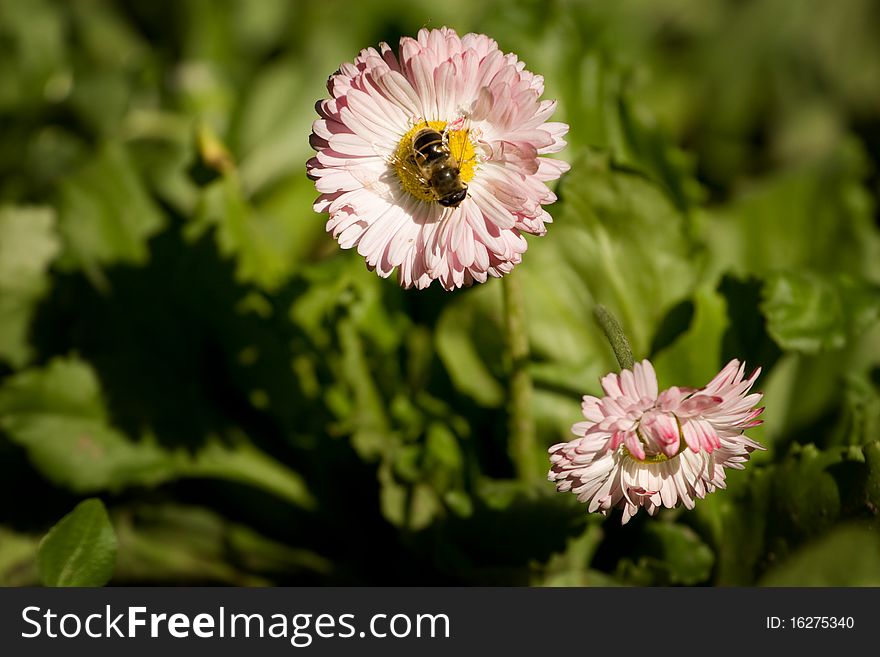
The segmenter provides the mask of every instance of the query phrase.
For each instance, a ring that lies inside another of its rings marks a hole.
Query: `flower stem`
[[[504,294],[505,328],[507,347],[510,359],[510,369],[508,411],[510,440],[509,449],[518,477],[523,482],[530,482],[535,479],[537,472],[537,463],[536,432],[532,409],[533,383],[528,371],[529,349],[524,298],[518,277],[514,275],[506,275],[502,280]]]
[[[610,344],[621,369],[632,369],[634,364],[634,359],[631,347],[627,338],[620,324],[617,319],[604,305],[598,304],[594,310],[594,314],[597,321],[603,330]]]

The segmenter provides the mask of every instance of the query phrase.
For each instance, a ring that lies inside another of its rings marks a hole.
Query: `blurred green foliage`
[[[36,584],[38,540],[84,496],[100,495],[119,541],[112,583],[675,585],[877,585],[880,580],[880,45],[880,7],[870,0],[708,0],[359,2],[211,1],[0,0],[0,499],[0,584]],[[487,33],[546,78],[547,96],[560,99],[558,117],[571,124],[569,162],[547,237],[532,240],[517,275],[526,293],[540,449],[569,438],[582,394],[598,392],[598,377],[616,366],[591,314],[602,302],[621,319],[637,356],[654,358],[662,385],[702,385],[732,356],[761,367],[767,423],[753,434],[770,449],[692,511],[674,510],[628,523],[592,516],[536,473],[533,486],[513,480],[504,407],[509,366],[501,343],[501,291],[497,281],[453,293],[405,291],[367,271],[357,254],[339,251],[310,205],[316,193],[304,173],[310,127],[328,75],[364,47],[441,25]]]

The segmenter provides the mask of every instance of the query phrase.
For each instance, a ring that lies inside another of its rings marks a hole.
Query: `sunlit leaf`
[[[494,360],[497,369],[504,338],[499,326],[478,315],[482,313],[480,301],[493,303],[488,297],[496,297],[500,291],[486,287],[452,302],[444,310],[438,323],[436,335],[437,351],[458,390],[472,397],[482,405],[492,407],[500,406],[504,397],[504,388],[489,364]]]
[[[666,311],[690,293],[700,273],[700,251],[687,237],[684,217],[674,207],[663,191],[642,176],[614,171],[603,157],[587,155],[578,161],[559,187],[564,201],[553,227],[553,240],[534,241],[525,257],[533,261],[562,260],[576,277],[566,277],[566,285],[548,286],[542,279],[554,274],[540,268],[526,267],[533,287],[529,297],[534,306],[532,316],[538,319],[532,333],[538,336],[537,347],[560,358],[571,358],[571,351],[567,350],[569,322],[554,321],[560,311],[549,312],[548,301],[562,295],[559,306],[568,306],[580,325],[594,333],[588,301],[605,304],[618,318],[631,341],[636,357],[646,355],[655,327]]]
[[[36,557],[38,542],[36,538],[16,532],[4,527],[0,527],[0,586],[24,586],[36,584],[38,579],[36,568]]]
[[[92,369],[81,361],[56,359],[45,369],[26,370],[7,380],[0,390],[0,428],[6,431],[12,440],[26,449],[34,465],[51,481],[79,493],[115,490],[134,485],[155,485],[181,477],[210,477],[236,481],[262,488],[296,505],[309,507],[313,501],[299,475],[241,439],[228,446],[213,440],[192,456],[184,450],[170,451],[161,447],[149,436],[135,442],[109,424],[97,379]]]
[[[55,231],[55,215],[48,208],[0,207],[0,359],[6,360],[16,367],[23,365],[29,358],[31,350],[26,336],[36,301],[43,296],[49,285],[48,267],[59,251],[60,246]]]
[[[95,587],[105,585],[112,578],[117,552],[117,540],[104,504],[95,497],[82,502],[52,528],[39,544],[38,565],[41,580],[45,586]]]
[[[846,277],[830,277],[808,272],[777,274],[770,278],[765,286],[762,309],[768,320],[768,331],[781,347],[807,353],[815,353],[821,350],[838,349],[844,346],[850,338],[857,336],[880,317],[880,287]]]
[[[25,447],[36,467],[55,483],[81,493],[117,488],[128,483],[157,483],[167,478],[174,466],[174,458],[151,442],[134,443],[109,425],[95,374],[89,367],[78,360],[54,360],[46,369],[26,370],[7,380],[0,390],[0,425],[16,443]]]
[[[814,586],[819,587],[880,586],[880,536],[869,528],[856,526],[842,526],[801,549],[765,575],[758,583],[762,586]]]
[[[563,587],[580,586],[609,586],[614,585],[614,581],[609,577],[590,569],[589,565],[603,537],[603,533],[597,522],[589,523],[583,535],[569,539],[566,549],[562,552],[554,555],[549,559],[540,577],[536,577],[533,584],[540,586],[556,586]]]
[[[842,273],[853,275],[870,274],[875,280],[880,273],[880,237],[873,225],[871,200],[862,182],[865,175],[865,158],[860,149],[848,144],[817,162],[810,162],[765,178],[748,187],[719,213],[714,213],[708,218],[706,236],[711,248],[713,267],[730,270],[742,276],[790,272],[797,276],[801,270]]]
[[[166,219],[152,199],[148,196],[141,180],[124,146],[109,141],[88,164],[62,182],[59,194],[59,229],[64,246],[60,261],[61,266],[81,268],[94,275],[104,265],[119,263],[143,264],[149,256],[147,240],[165,226]]]
[[[695,312],[689,327],[675,342],[651,359],[662,387],[669,385],[701,387],[710,381],[724,364],[720,362],[723,335],[728,326],[727,308],[723,297],[716,292],[701,287],[694,297]]]

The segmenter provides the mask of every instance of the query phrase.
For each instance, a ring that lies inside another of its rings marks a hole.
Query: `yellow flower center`
[[[392,158],[392,164],[404,190],[421,201],[432,202],[438,200],[430,186],[425,182],[424,177],[416,163],[413,139],[416,134],[427,127],[444,134],[447,124],[443,121],[422,121],[417,123],[402,137]],[[467,183],[474,178],[476,165],[476,154],[467,129],[456,130],[452,129],[445,132],[446,144],[452,157],[456,160],[459,168],[459,175],[462,182]]]
[[[645,459],[640,459],[635,456],[624,446],[622,446],[623,454],[627,457],[639,463],[660,463],[669,460],[669,457],[662,453],[658,453],[654,455],[646,454]]]
[[[674,416],[679,430],[679,438],[680,442],[678,450],[675,457],[669,457],[661,452],[654,454],[650,454],[646,453],[645,459],[640,459],[634,456],[625,446],[621,446],[624,454],[631,459],[640,463],[660,463],[676,457],[680,454],[688,447],[683,435],[681,428],[681,423],[678,417]],[[636,431],[640,441],[644,444],[645,442],[639,428]]]

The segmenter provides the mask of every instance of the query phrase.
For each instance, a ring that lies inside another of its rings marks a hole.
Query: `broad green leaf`
[[[589,569],[589,565],[603,537],[602,530],[594,515],[594,520],[588,523],[586,528],[582,535],[569,539],[564,551],[553,555],[548,561],[542,570],[540,576],[536,576],[530,584],[537,586],[564,587],[603,586],[614,585],[613,580],[608,576]]]
[[[880,586],[880,538],[875,531],[867,527],[850,525],[839,527],[804,547],[767,573],[758,584],[762,586],[804,586],[819,587]]]
[[[548,455],[545,447],[558,442],[566,442],[575,438],[570,429],[574,423],[583,421],[581,406],[582,395],[598,385],[595,383],[581,393],[555,390],[553,388],[545,389],[539,386],[534,390],[533,399],[534,418],[538,429],[539,435],[545,438],[539,447],[540,451],[539,462],[549,467]]]
[[[214,229],[219,250],[225,256],[235,256],[237,264],[236,273],[239,281],[252,282],[269,289],[276,288],[284,279],[288,267],[282,252],[277,251],[272,243],[271,225],[257,215],[244,197],[234,175],[224,177],[205,188],[197,212],[186,228],[186,236],[194,241],[210,229]]]
[[[190,458],[186,458],[180,453],[175,453],[174,467],[168,476],[216,478],[231,481],[237,481],[267,491],[297,506],[304,508],[313,508],[316,503],[303,480],[299,475],[255,447],[243,435],[239,435],[232,445],[226,445],[217,440],[211,440]]]
[[[65,246],[59,263],[67,268],[79,268],[96,277],[101,266],[117,263],[142,264],[150,257],[147,240],[165,227],[166,219],[154,202],[148,195],[125,147],[112,141],[102,146],[95,158],[61,183],[59,194],[59,229]]]
[[[434,473],[434,480],[436,485],[442,488],[449,482],[443,481],[451,473],[460,474],[463,467],[463,457],[459,443],[455,435],[446,425],[439,422],[433,422],[427,429],[425,443],[425,469],[429,472]]]
[[[117,539],[103,502],[95,497],[79,503],[74,510],[59,521],[40,542],[38,554],[38,566],[41,580],[45,586],[60,587],[91,587],[102,586],[110,580],[113,574],[117,553]]]
[[[16,367],[21,367],[29,358],[32,351],[26,339],[35,304],[45,293],[49,285],[48,269],[61,247],[55,232],[55,217],[53,212],[48,208],[7,206],[0,208],[0,360],[5,360]]]
[[[873,280],[880,278],[880,237],[873,225],[871,199],[862,182],[865,175],[865,159],[861,149],[850,144],[844,144],[828,156],[764,178],[745,188],[732,203],[708,216],[705,231],[712,255],[713,268],[719,271],[729,270],[741,276],[756,275],[764,276],[778,272],[798,274],[802,270],[867,275]]]
[[[775,274],[766,283],[761,308],[767,319],[768,332],[782,348],[808,353],[815,353],[823,350],[840,349],[852,338],[860,334],[880,317],[880,287],[845,276],[829,276],[805,272]]]
[[[95,492],[106,489],[112,490],[128,484],[155,484],[167,478],[174,466],[174,458],[152,442],[133,443],[108,424],[97,380],[91,368],[79,361],[56,359],[45,369],[26,370],[7,380],[0,390],[0,425],[13,441],[27,449],[32,462],[51,481],[79,493]]]
[[[657,522],[648,525],[646,539],[649,544],[654,543],[658,554],[662,555],[664,566],[668,570],[670,579],[673,583],[694,584],[709,578],[715,558],[711,550],[691,528],[676,524]]]
[[[828,470],[829,466],[840,462],[842,456],[839,450],[821,451],[809,444],[798,449],[774,470],[773,485],[773,503],[770,509],[769,520],[775,533],[796,541],[817,534],[835,522],[841,511],[841,494],[838,484]]]
[[[494,362],[496,371],[500,365],[501,350],[503,346],[503,334],[501,328],[484,315],[484,309],[488,304],[497,305],[499,290],[486,286],[454,300],[445,307],[437,324],[435,335],[437,352],[457,389],[471,397],[481,405],[495,408],[502,404],[505,392],[502,383],[490,364]]]
[[[119,552],[114,580],[126,584],[139,584],[156,581],[171,584],[209,583],[242,586],[268,586],[273,575],[328,573],[334,568],[332,563],[310,550],[284,545],[271,540],[244,525],[232,522],[212,509],[170,504],[139,504],[114,513],[114,523],[119,541]]]
[[[763,416],[765,424],[759,428],[769,443],[794,435],[804,442],[810,439],[803,437],[805,432],[822,417],[833,412],[842,399],[842,385],[847,374],[864,366],[864,355],[848,348],[841,352],[824,352],[811,356],[795,353],[784,354],[767,374],[760,385],[765,394],[762,404],[767,408]]]
[[[795,547],[802,539],[815,537],[840,519],[875,514],[874,488],[877,477],[876,460],[878,442],[874,441],[861,446],[832,447],[821,451],[811,444],[801,447],[797,444],[787,457],[773,469],[772,501],[769,510],[770,535],[775,536],[777,556],[784,553],[784,546]]]
[[[724,298],[713,290],[701,287],[694,296],[695,312],[689,327],[675,342],[663,350],[652,359],[662,389],[673,385],[678,386],[702,387],[710,381],[723,365],[721,358],[722,340],[728,325],[727,307]]]
[[[701,260],[698,248],[688,239],[684,216],[678,212],[661,189],[640,175],[612,170],[606,158],[588,154],[578,160],[559,186],[563,202],[549,231],[550,239],[533,240],[526,255],[526,279],[533,340],[537,351],[565,361],[581,355],[583,341],[575,339],[576,352],[569,346],[576,330],[595,333],[590,302],[605,304],[619,319],[631,342],[636,358],[646,356],[656,326],[669,309],[691,293],[700,273]],[[556,284],[548,287],[547,278],[556,278]],[[567,307],[570,317],[561,316]],[[563,276],[557,274],[564,269],[569,271]]]
[[[616,102],[621,131],[626,143],[626,152],[620,159],[621,164],[629,165],[644,171],[656,182],[663,187],[678,209],[685,212],[704,195],[692,173],[694,158],[674,146],[668,135],[653,122],[649,125],[647,120],[639,120],[636,115],[636,110],[644,110],[641,106],[635,108],[631,107],[632,101],[620,95]]]
[[[782,351],[768,333],[764,314],[755,311],[760,305],[763,280],[755,278],[739,279],[733,276],[724,276],[720,282],[717,289],[724,299],[727,307],[728,325],[723,337],[722,363],[734,358],[746,362],[750,367],[760,366],[765,373],[770,373],[782,355]]]
[[[300,174],[296,179],[310,189],[312,198],[302,206],[300,220],[307,221],[311,202],[317,195],[313,183],[301,175],[306,161],[314,154],[307,139],[313,121],[318,118],[314,110],[315,98],[302,92],[306,80],[319,93],[323,93],[321,86],[327,76],[316,70],[308,70],[296,65],[298,58],[289,58],[262,70],[252,83],[249,94],[245,96],[240,118],[238,146],[243,154],[241,165],[242,180],[247,189],[257,192],[296,172]],[[314,215],[313,219],[323,226],[324,222]]]
[[[841,418],[828,444],[861,445],[877,440],[880,436],[880,393],[875,385],[867,376],[851,374],[846,380]]]
[[[111,4],[99,4],[93,7],[72,2],[68,8],[68,29],[75,34],[79,45],[75,52],[83,60],[75,59],[68,101],[77,116],[94,134],[112,138],[118,136],[122,123],[133,104],[137,104],[136,92],[150,90],[149,77],[146,72],[152,65],[149,46],[139,30],[126,19],[119,8]],[[141,76],[142,85],[131,84],[133,76]]]
[[[311,204],[316,194],[312,182],[302,176],[290,177],[255,204],[247,198],[236,173],[228,171],[222,178],[206,186],[196,209],[185,228],[188,239],[195,240],[209,230],[213,230],[221,254],[236,258],[236,274],[239,281],[255,284],[268,291],[277,290],[296,270],[319,238],[326,239],[324,227],[327,219],[313,212]]]
[[[354,430],[352,439],[354,447],[364,459],[372,459],[381,454],[386,453],[390,445],[389,436],[391,429],[380,392],[371,374],[362,339],[351,320],[343,320],[338,326],[340,343],[342,350],[342,372],[354,398],[353,413],[349,420]]]
[[[26,370],[8,379],[0,389],[0,426],[14,442],[26,449],[32,462],[50,481],[79,493],[87,493],[107,490],[116,491],[128,486],[140,485],[151,486],[182,477],[209,477],[236,481],[261,488],[298,506],[309,507],[313,501],[299,475],[254,447],[240,436],[227,445],[209,436],[208,443],[193,455],[182,449],[171,451],[161,448],[151,436],[134,442],[109,424],[95,373],[87,364],[74,359],[55,359],[44,369]]]
[[[396,477],[392,467],[387,462],[380,465],[378,472],[378,479],[381,486],[380,495],[380,506],[383,516],[390,522],[396,526],[415,531],[426,528],[443,509],[442,503],[433,489],[425,483],[408,483],[402,482]]]
[[[858,517],[873,514],[876,508],[877,442],[864,446],[820,451],[811,445],[796,449],[778,464],[761,467],[750,466],[746,472],[730,471],[727,491],[717,491],[699,504],[694,513],[700,528],[708,532],[717,553],[716,585],[747,585],[753,583],[755,575],[774,563],[785,562],[789,554],[796,554],[806,540],[811,540],[827,531],[832,531],[839,518]]]
[[[634,562],[627,559],[620,561],[618,571],[620,578],[640,585],[654,584],[696,584],[706,581],[711,574],[715,558],[712,551],[692,529],[678,524],[654,521],[646,525],[641,554]]]
[[[878,441],[864,446],[863,451],[865,458],[867,473],[865,484],[865,502],[867,507],[872,510],[880,509],[880,439]]]
[[[714,584],[721,586],[739,586],[752,584],[766,552],[765,538],[768,522],[768,509],[771,502],[772,471],[750,466],[743,472],[729,470],[727,490],[714,492],[697,504],[692,516],[697,527],[707,536],[716,556],[714,570]]]
[[[65,66],[66,50],[64,17],[54,4],[46,0],[37,0],[26,7],[15,0],[1,0],[0,5],[0,39],[4,44],[4,57],[0,58],[0,110],[7,111],[14,108],[24,112],[43,99],[47,89],[53,90],[52,81],[64,87],[65,74],[70,75]]]
[[[0,586],[26,586],[35,585],[38,581],[36,566],[36,555],[38,542],[36,538],[16,532],[4,527],[0,527]]]

